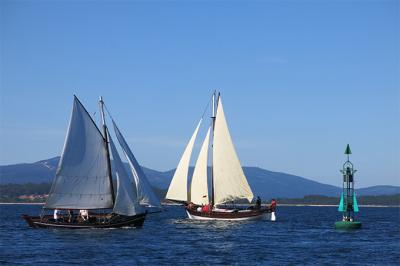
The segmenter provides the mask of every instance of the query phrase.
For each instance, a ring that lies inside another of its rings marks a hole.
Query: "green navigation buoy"
[[[361,228],[361,222],[356,222],[354,219],[354,213],[359,211],[356,196],[354,189],[354,174],[357,170],[354,169],[353,164],[349,160],[349,156],[352,152],[348,143],[345,152],[347,156],[347,161],[343,165],[343,169],[340,171],[343,175],[343,192],[341,193],[341,197],[338,209],[338,211],[343,213],[342,221],[335,222],[335,229],[357,229]]]

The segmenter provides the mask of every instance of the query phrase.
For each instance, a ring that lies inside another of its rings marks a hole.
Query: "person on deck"
[[[61,217],[61,215],[60,210],[56,209],[54,211],[53,217],[56,222],[60,222],[59,221]]]
[[[277,203],[275,199],[272,199],[270,206],[271,211],[273,211],[274,212],[276,208]]]
[[[73,216],[74,214],[72,209],[68,209],[68,222],[71,223],[73,222],[73,218],[75,218]]]
[[[210,205],[208,204],[204,205],[202,208],[202,212],[209,212],[210,210]]]
[[[80,215],[84,221],[88,221],[89,217],[88,210],[80,210]]]
[[[260,209],[261,207],[261,199],[258,195],[257,197],[255,207],[255,209]]]

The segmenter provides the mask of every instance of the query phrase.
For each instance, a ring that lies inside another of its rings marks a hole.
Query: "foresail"
[[[200,205],[209,203],[208,188],[207,180],[208,164],[208,154],[210,135],[210,128],[209,128],[206,135],[205,139],[203,143],[195,166],[191,183],[190,192],[190,201],[196,204]]]
[[[161,208],[161,203],[159,199],[155,194],[149,183],[149,182],[141,167],[137,161],[124,138],[122,134],[119,130],[115,122],[113,121],[114,130],[120,145],[123,150],[130,167],[137,189],[137,193],[140,204],[153,207],[157,207]]]
[[[190,160],[195,140],[200,126],[202,121],[202,118],[198,124],[191,138],[184,151],[170,184],[166,197],[166,199],[174,200],[179,201],[188,201],[188,189],[187,185],[188,179],[188,173]]]
[[[214,203],[217,204],[240,199],[247,199],[250,203],[253,198],[253,194],[245,176],[235,150],[228,128],[222,104],[221,98],[219,98],[216,117],[214,130],[213,151],[213,168],[214,190]]]
[[[113,165],[114,167],[113,172],[117,178],[117,191],[114,205],[113,212],[121,215],[132,216],[142,212],[142,210],[138,203],[138,200],[136,192],[136,188],[133,186],[121,160],[117,150],[114,144],[110,135],[109,136],[110,145],[114,163]]]
[[[112,208],[113,204],[111,191],[111,187],[107,170],[107,159],[105,142],[102,135],[86,110],[75,96],[73,105],[73,109],[67,134],[63,150],[54,181],[45,206],[47,208],[74,209],[89,209]]]

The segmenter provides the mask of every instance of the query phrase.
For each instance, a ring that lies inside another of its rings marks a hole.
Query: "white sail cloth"
[[[129,164],[134,180],[135,185],[137,189],[137,196],[140,204],[152,207],[156,207],[161,208],[161,203],[159,199],[155,194],[149,183],[149,182],[141,167],[134,156],[123,136],[119,130],[116,124],[113,119],[113,124],[115,133],[119,143],[122,149]]]
[[[117,179],[117,191],[114,205],[113,212],[121,215],[132,216],[144,212],[138,203],[137,193],[136,195],[136,188],[132,184],[127,172],[126,171],[115,146],[110,135],[109,136],[109,140],[114,163],[113,165],[114,167],[113,172]]]
[[[199,156],[195,166],[191,183],[190,192],[190,201],[196,204],[200,205],[209,203],[207,176],[208,170],[208,154],[210,135],[210,128],[209,128],[206,135],[205,139],[200,150]]]
[[[174,200],[179,201],[188,201],[188,173],[190,160],[193,148],[198,131],[202,121],[202,118],[198,124],[191,138],[184,151],[170,184],[168,191],[166,195],[166,199]]]
[[[45,205],[46,208],[70,209],[89,209],[112,208],[113,205],[110,180],[108,174],[106,148],[104,138],[86,110],[75,96],[73,105],[73,109],[67,134],[62,154],[49,196]]]
[[[222,104],[221,97],[219,97],[215,123],[214,129],[213,150],[213,162],[214,204],[223,203],[239,199],[247,199],[250,203],[253,198],[253,194],[245,176],[235,150],[228,128]]]

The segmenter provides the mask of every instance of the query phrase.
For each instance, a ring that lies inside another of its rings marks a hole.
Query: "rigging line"
[[[203,118],[209,106],[211,101],[212,101],[213,96],[216,90],[215,89],[213,93],[212,93],[210,98],[208,102],[207,103],[206,107],[205,107],[202,115],[201,118]]]
[[[115,122],[111,114],[111,113],[107,107],[107,106],[104,102],[103,105],[105,107],[106,111],[110,117],[113,122]]]
[[[215,89],[213,93],[212,93],[210,98],[208,102],[207,103],[206,107],[205,107],[203,112],[201,118],[203,118],[205,114],[206,113],[211,101],[212,101],[212,97],[213,97],[215,91],[216,91]],[[103,106],[105,107],[106,111],[110,117],[113,122],[115,122],[115,121],[108,108],[106,104],[103,101]]]
[[[110,117],[113,123],[113,127],[116,127],[118,131],[119,131],[119,130],[118,126],[117,126],[115,121],[111,114],[111,113],[107,107],[108,106],[104,103],[103,102],[104,108],[105,106],[106,111]],[[115,129],[114,132],[116,135]]]

